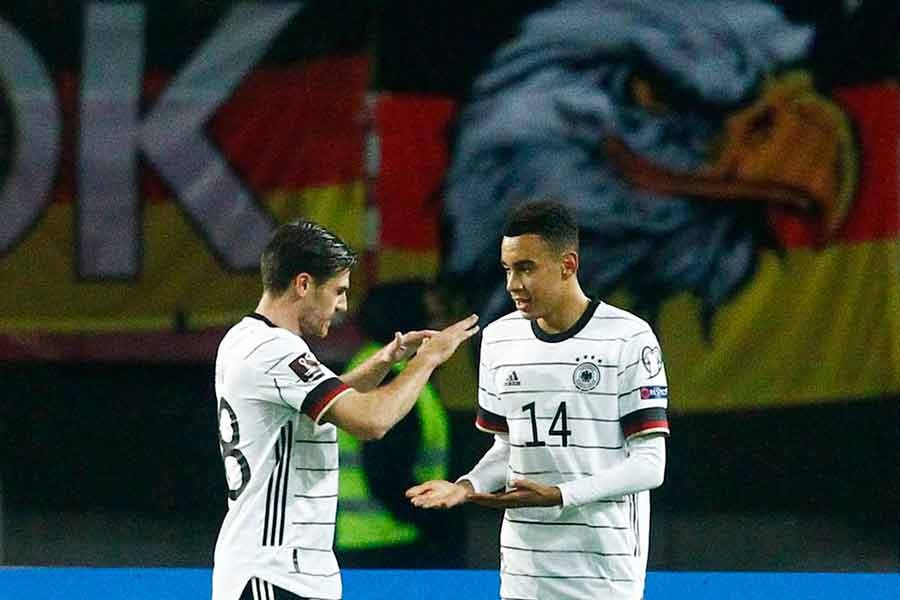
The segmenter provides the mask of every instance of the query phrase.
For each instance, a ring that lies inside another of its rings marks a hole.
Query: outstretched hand
[[[562,497],[560,489],[556,486],[545,485],[531,480],[524,479],[511,481],[510,485],[512,490],[494,493],[473,493],[468,496],[469,501],[489,508],[504,509],[511,508],[556,506],[562,504]]]
[[[406,495],[414,506],[421,508],[439,508],[448,509],[465,502],[472,491],[470,487],[459,483],[453,483],[443,480],[433,480],[408,488]]]
[[[437,334],[437,330],[419,330],[405,333],[395,332],[393,340],[388,345],[383,348],[384,356],[386,361],[391,364],[407,359],[417,352],[420,347],[425,340]]]
[[[427,336],[422,342],[418,355],[429,361],[434,365],[440,365],[450,358],[462,342],[476,334],[479,330],[477,324],[478,316],[474,314],[453,324],[431,336]]]

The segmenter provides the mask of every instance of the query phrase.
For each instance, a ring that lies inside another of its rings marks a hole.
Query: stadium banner
[[[665,0],[570,2],[558,2],[527,16],[512,38],[500,45],[475,78],[456,117],[443,199],[443,269],[486,322],[513,310],[498,263],[499,232],[508,210],[529,198],[561,198],[572,206],[581,226],[580,281],[588,293],[630,309],[649,321],[659,333],[669,375],[672,413],[741,410],[888,396],[900,393],[900,216],[898,212],[898,151],[900,112],[896,62],[891,71],[859,81],[838,80],[833,60],[865,45],[865,39],[829,38],[813,24],[788,19],[777,6],[764,2],[707,2],[701,7]]]
[[[293,2],[170,6],[137,2],[91,2],[57,6],[17,4],[0,10],[0,237],[0,332],[8,336],[194,330],[227,325],[251,308],[260,291],[257,262],[264,243],[277,224],[303,215],[327,225],[358,250],[364,247],[366,198],[363,171],[365,96],[370,64],[365,48],[368,13],[361,2],[312,3]]]

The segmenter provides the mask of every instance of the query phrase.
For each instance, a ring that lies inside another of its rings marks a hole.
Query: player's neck
[[[299,325],[295,315],[295,309],[286,294],[278,297],[274,297],[267,293],[264,293],[256,307],[255,312],[265,317],[272,323],[277,326],[292,332],[298,335],[302,335],[299,329]]]
[[[590,300],[583,292],[579,286],[570,293],[564,296],[562,301],[556,309],[545,315],[537,320],[538,326],[547,333],[552,334],[560,333],[569,329],[576,324],[590,304]]]

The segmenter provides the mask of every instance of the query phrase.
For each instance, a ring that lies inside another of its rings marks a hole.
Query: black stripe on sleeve
[[[491,412],[479,406],[476,419],[476,427],[481,430],[494,433],[509,433],[508,424],[505,417]]]
[[[635,411],[626,415],[621,418],[622,429],[626,438],[642,432],[658,431],[666,434],[670,433],[666,411],[663,407],[650,407]]]

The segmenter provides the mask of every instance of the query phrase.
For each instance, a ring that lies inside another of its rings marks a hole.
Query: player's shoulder
[[[525,332],[530,331],[530,321],[521,315],[520,311],[514,311],[496,319],[484,327],[482,331],[482,341],[493,341],[506,338],[515,337]]]
[[[230,329],[223,338],[219,347],[219,356],[228,356],[232,361],[237,360],[251,365],[262,362],[267,362],[273,357],[296,353],[300,354],[311,350],[303,338],[285,329],[273,325],[269,322],[254,315],[247,315]]]
[[[651,326],[647,321],[627,310],[601,301],[598,306],[589,324],[592,328],[601,329],[608,335],[612,335],[626,340],[639,335],[653,333]]]

